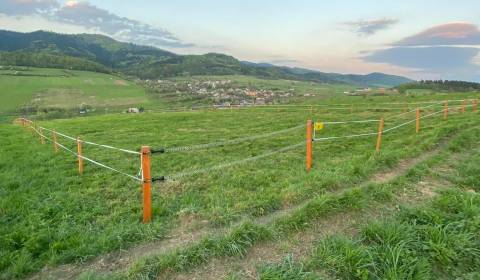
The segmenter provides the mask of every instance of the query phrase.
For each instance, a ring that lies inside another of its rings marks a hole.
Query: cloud
[[[480,53],[480,49],[471,47],[431,46],[433,47],[396,47],[375,51],[364,57],[364,61],[380,63],[386,63],[399,66],[417,69],[425,71],[454,71],[460,69],[471,69],[479,67],[473,63],[473,59]]]
[[[36,14],[44,14],[49,12],[56,8],[60,7],[56,0],[0,0],[0,14],[3,14],[11,16],[18,16]]]
[[[412,36],[403,39],[392,44],[396,46],[417,46],[450,45],[480,45],[480,29],[476,25],[469,23],[462,23],[449,23],[435,26]]]
[[[365,20],[361,20],[346,22],[342,23],[352,28],[356,33],[360,35],[367,36],[372,35],[381,30],[387,29],[388,28],[392,25],[398,22],[398,20],[389,18],[379,18],[381,19]]]
[[[161,47],[182,48],[189,48],[194,45],[183,42],[168,31],[139,21],[116,15],[106,10],[97,7],[86,1],[68,1],[62,6],[55,0],[0,0],[0,13],[10,17],[28,16],[32,17],[36,16],[40,16],[54,22],[81,27],[93,32],[105,34],[120,41],[128,42],[132,42],[137,44]]]
[[[67,23],[82,26],[88,28],[95,29],[103,33],[107,34],[120,41],[134,42],[138,44],[159,46],[178,47],[188,47],[193,45],[183,43],[171,33],[163,29],[157,28],[141,22],[123,17],[118,16],[106,10],[97,7],[87,2],[68,1],[65,5],[54,14],[54,19]]]
[[[480,30],[476,25],[469,23],[448,23],[429,28],[423,31],[390,44],[388,48],[361,53],[361,59],[366,62],[381,63],[408,68],[414,72],[430,76],[434,73],[438,78],[451,79],[459,79],[480,81],[480,67],[479,63],[480,51]]]

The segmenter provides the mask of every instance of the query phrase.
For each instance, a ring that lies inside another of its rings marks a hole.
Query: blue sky
[[[7,29],[22,31],[42,29],[66,33],[99,33],[111,36],[119,40],[152,45],[181,54],[215,52],[227,53],[243,60],[309,68],[327,72],[356,73],[367,73],[378,71],[409,76],[417,79],[426,78],[463,79],[480,81],[480,1],[461,0],[455,1],[370,1],[258,0],[201,0],[152,1],[146,0],[127,1],[101,0],[77,1],[45,0],[1,0],[0,5],[0,26]]]

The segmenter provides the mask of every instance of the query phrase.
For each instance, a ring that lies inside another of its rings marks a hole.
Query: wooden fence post
[[[306,171],[309,172],[311,168],[312,162],[312,147],[313,141],[312,136],[313,122],[310,120],[307,121],[306,136]]]
[[[141,153],[142,176],[143,180],[142,185],[143,183],[143,223],[145,224],[150,222],[152,213],[151,206],[151,185],[150,160],[151,150],[149,146],[142,146]]]
[[[416,111],[416,133],[419,133],[420,129],[420,109],[417,108]]]
[[[53,144],[55,153],[59,152],[58,151],[57,136],[55,130],[53,130],[52,133]]]
[[[384,119],[383,116],[380,120],[378,130],[377,140],[376,147],[376,152],[379,152],[381,148],[382,137],[384,125]]]
[[[443,116],[444,120],[447,120],[448,118],[448,109],[449,111],[448,106],[448,101],[445,101],[444,104],[444,109]]]
[[[478,99],[474,99],[476,100],[473,100],[473,104],[472,109],[473,112],[477,112],[478,104]]]
[[[465,111],[465,107],[466,103],[465,105],[466,101],[464,100],[463,99],[461,109],[461,113],[465,113],[466,109]]]
[[[39,130],[41,144],[45,144],[44,131],[40,126],[38,129],[38,132]]]
[[[77,137],[77,145],[78,163],[78,170],[80,175],[84,174],[83,173],[83,165],[82,150],[82,146],[81,141],[79,137]]]

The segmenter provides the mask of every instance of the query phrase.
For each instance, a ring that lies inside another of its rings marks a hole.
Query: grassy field
[[[290,255],[286,255],[282,262],[258,264],[258,279],[478,279],[480,275],[480,240],[478,235],[480,212],[480,204],[478,172],[480,171],[480,152],[477,138],[480,131],[477,126],[477,130],[469,130],[470,136],[463,133],[463,140],[453,142],[446,151],[412,172],[401,181],[395,183],[402,188],[419,188],[421,182],[428,182],[437,188],[436,193],[427,203],[405,205],[392,215],[365,223],[359,227],[357,233],[352,236],[333,235],[316,241],[305,255],[297,256],[297,261]],[[447,161],[454,158],[463,160]],[[232,278],[237,277],[232,272]]]
[[[393,166],[402,159],[416,156],[433,147],[442,139],[478,123],[477,114],[469,113],[452,115],[449,121],[442,121],[440,115],[423,120],[421,134],[415,135],[413,123],[385,135],[381,154],[374,154],[375,137],[345,139],[314,143],[314,168],[307,175],[305,168],[304,127],[299,127],[288,132],[214,148],[163,153],[153,156],[152,171],[154,176],[174,175],[264,155],[300,143],[301,146],[239,165],[222,167],[214,170],[155,184],[153,192],[153,223],[141,225],[140,184],[127,177],[115,174],[87,163],[83,177],[77,175],[75,158],[63,152],[54,155],[52,145],[41,145],[38,137],[21,127],[4,124],[0,125],[1,134],[0,177],[1,185],[0,208],[1,214],[0,244],[3,249],[0,256],[1,277],[6,279],[23,277],[44,267],[89,260],[98,255],[146,242],[164,239],[178,230],[194,231],[205,228],[212,230],[268,215],[273,212],[295,206],[314,197],[355,186],[376,172]],[[354,109],[333,110],[320,107],[275,107],[234,110],[198,111],[126,115],[118,114],[38,122],[42,126],[90,141],[138,151],[141,145],[149,145],[155,148],[188,146],[265,134],[302,125],[310,118],[316,121],[330,121],[386,118],[386,129],[414,118],[413,112],[396,118],[390,116],[403,112],[404,108],[364,110],[373,107],[386,107],[381,102],[419,102],[423,100],[446,99],[444,95],[428,95],[417,97],[380,97],[337,99],[355,103]],[[133,175],[139,172],[139,156],[85,145],[84,155]],[[378,125],[373,123],[327,125],[318,137],[326,137],[375,132]],[[446,96],[453,99],[469,98],[477,95],[470,93]],[[75,143],[59,137],[62,144],[75,150]],[[424,114],[441,109],[441,107],[425,109]]]
[[[6,113],[17,112],[22,108],[29,108],[34,111],[29,113],[37,113],[37,110],[57,108],[66,110],[75,109],[78,111],[82,104],[96,108],[97,110],[111,107],[115,108],[141,105],[147,102],[147,98],[144,89],[130,81],[127,81],[119,77],[98,73],[78,71],[24,67],[17,67],[12,69],[3,67],[0,71],[0,83],[2,87],[0,95],[2,101],[0,104],[0,113]]]

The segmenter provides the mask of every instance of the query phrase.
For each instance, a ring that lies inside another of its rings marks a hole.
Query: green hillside
[[[100,110],[107,108],[134,106],[146,103],[147,99],[144,89],[134,83],[112,75],[92,72],[69,70],[22,67],[0,67],[0,83],[1,87],[0,98],[0,113],[18,112],[31,114],[44,113],[64,115],[64,111],[73,110],[77,113],[82,109],[90,108]]]
[[[362,86],[394,86],[411,81],[407,78],[379,73],[374,73],[367,75],[346,75],[331,73],[325,73],[311,70],[242,62],[231,56],[213,53],[202,55],[178,55],[153,47],[140,46],[129,43],[122,43],[105,36],[85,34],[71,35],[40,31],[29,33],[22,33],[7,31],[0,31],[0,51],[7,52],[15,52],[15,55],[0,57],[0,65],[15,65],[45,67],[51,66],[46,58],[40,61],[20,59],[24,57],[34,57],[40,54],[55,56],[57,62],[56,67],[71,69],[73,58],[86,60],[97,63],[108,69],[144,79],[153,79],[180,76],[203,75],[248,75],[265,78],[302,80],[336,84],[341,83]],[[91,70],[92,65],[88,65],[89,68],[78,68],[86,63],[77,60],[77,69],[86,70]],[[67,57],[62,60],[58,58],[60,56]]]

